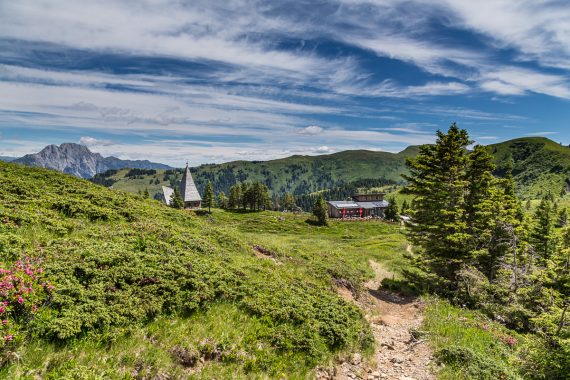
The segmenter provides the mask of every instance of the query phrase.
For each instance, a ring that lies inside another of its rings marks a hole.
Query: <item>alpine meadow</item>
[[[0,380],[37,380],[570,380],[570,34],[570,5],[567,0],[322,0],[205,0],[92,0],[21,0],[0,2]]]

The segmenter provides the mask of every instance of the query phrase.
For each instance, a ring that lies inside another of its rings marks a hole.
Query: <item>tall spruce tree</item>
[[[458,270],[471,256],[471,238],[465,216],[465,196],[468,185],[467,170],[469,162],[467,148],[471,143],[467,131],[459,128],[454,122],[446,133],[437,131],[437,140],[435,144],[421,146],[417,157],[408,159],[407,165],[411,174],[403,176],[408,182],[405,192],[414,195],[414,209],[412,213],[413,222],[408,230],[408,238],[415,244],[423,248],[422,261],[425,268],[436,275],[448,285],[453,285]]]
[[[539,262],[544,265],[549,258],[551,257],[555,247],[555,239],[553,227],[554,227],[555,216],[553,213],[553,207],[551,197],[545,196],[537,208],[534,215],[534,227],[531,234],[530,239],[535,251],[539,258]]]
[[[494,183],[494,177],[491,172],[495,169],[493,158],[485,147],[478,145],[468,155],[467,165],[465,174],[466,184],[464,205],[467,233],[473,237],[470,248],[473,250],[481,249],[483,244],[489,240],[489,226],[493,213],[491,199],[491,194]]]
[[[211,213],[211,207],[214,205],[215,197],[212,184],[211,181],[208,181],[205,188],[203,201],[204,205],[204,206],[208,207],[208,212]]]

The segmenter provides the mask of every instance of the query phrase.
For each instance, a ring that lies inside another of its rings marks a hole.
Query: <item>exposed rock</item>
[[[46,146],[43,150],[38,153],[26,155],[20,158],[13,160],[13,162],[29,166],[37,166],[52,169],[79,177],[84,178],[91,178],[96,174],[104,172],[111,169],[121,169],[125,168],[140,169],[170,169],[168,165],[151,162],[147,160],[124,160],[114,157],[104,157],[97,153],[92,153],[86,146],[73,143],[64,143],[59,146],[55,145]]]

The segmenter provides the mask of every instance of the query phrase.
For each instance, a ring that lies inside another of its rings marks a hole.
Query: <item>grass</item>
[[[247,379],[280,378],[299,379],[306,378],[312,369],[303,354],[291,352],[285,355],[276,351],[269,342],[258,338],[271,333],[262,319],[246,315],[235,305],[220,302],[187,318],[163,316],[144,326],[130,330],[110,341],[95,336],[74,341],[63,345],[40,340],[36,340],[25,346],[21,353],[22,358],[18,366],[12,366],[0,373],[5,378],[45,378],[50,379],[73,378],[105,378],[130,379],[168,375],[172,378],[187,378],[200,379],[223,378]],[[215,360],[208,360],[194,368],[186,367],[183,362],[192,356],[199,357],[200,350],[207,350],[213,348],[222,351],[222,357]]]
[[[371,258],[395,269],[405,265],[402,255],[406,243],[399,226],[376,221],[363,223],[331,221],[331,227],[318,227],[306,222],[309,215],[271,212],[247,213],[216,210],[210,215],[170,209],[157,202],[101,187],[82,180],[47,170],[0,163],[0,261],[2,268],[23,255],[41,258],[45,276],[56,286],[51,299],[21,331],[24,339],[21,344],[4,347],[1,354],[11,362],[0,370],[0,378],[136,378],[166,374],[174,378],[190,376],[197,378],[310,378],[318,364],[327,363],[346,352],[370,350],[371,344],[370,329],[359,310],[336,294],[333,279],[346,279],[358,289],[363,281],[373,275],[367,264]],[[180,357],[203,357],[211,351],[219,352],[198,371],[180,363]],[[256,256],[252,245],[260,245],[274,252],[273,260]]]
[[[434,298],[428,298],[423,329],[427,333],[436,357],[444,366],[438,371],[438,379],[443,380],[465,379],[482,380],[509,379],[522,379],[518,372],[521,361],[519,350],[526,338],[526,337],[507,329],[501,325],[489,320],[479,313],[453,306],[447,302]]]

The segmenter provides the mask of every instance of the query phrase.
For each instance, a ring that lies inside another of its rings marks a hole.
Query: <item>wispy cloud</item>
[[[359,147],[397,149],[409,144],[428,143],[435,129],[444,128],[454,120],[485,129],[479,139],[503,136],[493,129],[508,123],[540,123],[541,116],[516,102],[532,96],[570,100],[570,10],[564,0],[540,1],[483,0],[477,3],[467,0],[331,0],[326,2],[242,0],[221,3],[209,1],[145,0],[140,2],[109,0],[81,3],[71,0],[25,0],[0,3],[0,98],[1,127],[56,132],[58,136],[69,135],[102,152],[135,156],[137,149],[163,155],[154,159],[170,160],[173,154],[192,154],[213,161],[242,157],[273,158],[292,153],[289,146],[295,145],[306,155]],[[127,143],[129,135],[138,137],[137,143]],[[186,148],[175,141],[184,141],[195,149]]]

